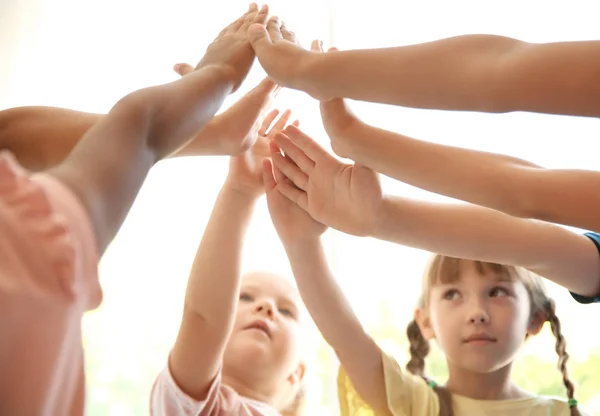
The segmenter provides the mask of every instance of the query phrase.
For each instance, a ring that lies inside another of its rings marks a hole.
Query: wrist
[[[321,237],[316,235],[308,236],[303,235],[302,237],[294,238],[290,238],[282,241],[285,250],[288,256],[291,260],[295,258],[303,258],[307,256],[313,255],[321,250],[322,246],[321,241]]]
[[[297,65],[293,66],[294,70],[294,76],[289,78],[293,81],[291,83],[297,85],[290,85],[291,88],[297,89],[305,92],[317,100],[322,101],[334,98],[328,96],[324,90],[319,84],[319,75],[323,70],[323,68],[326,64],[327,54],[323,53],[306,52],[301,54]]]
[[[255,203],[261,196],[264,192],[264,189],[260,188],[261,189],[257,188],[237,182],[228,178],[225,182],[220,193],[228,195],[237,199],[244,200],[250,203]]]
[[[238,87],[238,77],[235,69],[228,65],[224,64],[213,64],[203,65],[201,61],[197,66],[195,71],[201,72],[206,74],[210,74],[211,78],[213,78],[215,83],[221,83],[226,87],[229,94],[233,93]]]

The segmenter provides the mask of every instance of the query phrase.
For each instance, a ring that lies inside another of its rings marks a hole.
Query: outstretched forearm
[[[176,342],[171,353],[170,366],[171,371],[180,388],[190,396],[200,400],[204,400],[207,389],[222,363],[223,352],[233,326],[240,292],[241,278],[241,262],[244,239],[257,199],[231,189],[226,184],[219,195],[201,241],[192,267],[187,286],[182,319]]]
[[[6,149],[13,153],[22,166],[31,171],[44,171],[61,163],[69,154],[87,131],[106,115],[82,112],[63,108],[35,106],[28,107],[18,107],[0,111],[0,149]],[[224,126],[219,115],[209,121],[203,129],[188,143],[171,155],[171,157],[180,157],[213,154]]]
[[[347,132],[348,137],[340,140],[344,149],[345,156],[380,173],[421,189],[501,211],[518,217],[531,217],[533,209],[531,201],[534,198],[530,184],[535,169],[543,169],[532,163],[509,156],[438,144],[412,138],[357,122]]]
[[[367,403],[381,415],[388,414],[381,350],[373,340],[365,331],[330,270],[323,247],[319,239],[305,240],[294,244],[284,244],[303,301],[320,332],[326,341],[335,351],[342,365],[359,393]]]
[[[551,280],[575,293],[587,296],[596,296],[600,291],[600,259],[595,245],[586,237],[559,226],[539,221],[516,218],[490,209],[464,204],[446,204],[413,200],[399,197],[387,197],[377,217],[378,221],[372,233],[373,237],[407,246],[453,257],[520,266]]]
[[[600,219],[597,214],[600,209],[600,196],[592,191],[600,185],[600,173],[594,171],[546,169],[527,161],[509,156],[438,144],[415,139],[357,122],[346,130],[347,137],[340,141],[346,156],[374,170],[411,185],[432,192],[500,211],[517,217],[537,219],[596,231],[600,230]]]
[[[466,35],[421,44],[391,48],[344,51],[315,55],[302,78],[306,91],[317,97],[324,98],[341,97],[420,108],[493,112],[527,111],[584,116],[600,116],[600,42],[596,41],[532,44],[509,38],[491,35]]]

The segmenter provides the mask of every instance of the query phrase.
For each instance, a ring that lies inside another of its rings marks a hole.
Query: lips
[[[271,329],[267,323],[267,322],[260,320],[258,320],[251,323],[251,324],[244,328],[245,329],[254,329],[263,331],[270,339],[271,337]]]
[[[493,343],[497,341],[495,338],[488,334],[484,333],[476,333],[478,334],[473,334],[463,340],[464,343]]]

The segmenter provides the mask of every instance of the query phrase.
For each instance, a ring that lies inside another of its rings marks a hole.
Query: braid
[[[425,376],[424,372],[425,368],[425,359],[430,351],[430,346],[427,340],[424,338],[416,321],[412,320],[408,326],[406,332],[409,343],[410,359],[406,366],[407,371],[413,374],[423,377]]]
[[[566,341],[562,333],[560,321],[555,312],[555,305],[553,301],[548,301],[545,306],[545,311],[547,315],[547,319],[550,324],[551,330],[556,339],[555,349],[559,358],[558,363],[558,368],[562,375],[563,382],[566,388],[570,408],[571,412],[571,416],[582,416],[577,406],[577,402],[574,397],[574,385],[569,378],[567,367],[569,356],[566,350]]]
[[[409,350],[411,358],[406,366],[407,371],[415,375],[421,376],[433,389],[438,396],[440,407],[439,416],[454,416],[452,404],[452,399],[450,391],[438,385],[432,380],[428,379],[425,375],[425,359],[430,351],[430,346],[428,341],[424,338],[420,329],[416,321],[412,320],[407,327],[406,333],[409,341]]]

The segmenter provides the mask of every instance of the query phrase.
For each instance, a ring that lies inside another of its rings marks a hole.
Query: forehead
[[[517,276],[506,266],[490,263],[483,262],[449,258],[444,258],[438,265],[430,277],[430,284],[433,286],[441,284],[450,284],[457,283],[461,281],[475,279],[487,281],[501,281],[514,282],[518,280]]]
[[[248,290],[254,290],[274,297],[287,299],[295,302],[300,303],[300,296],[297,288],[294,282],[290,279],[276,274],[265,272],[253,272],[245,275],[242,281],[242,288]]]

